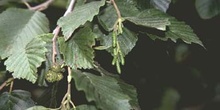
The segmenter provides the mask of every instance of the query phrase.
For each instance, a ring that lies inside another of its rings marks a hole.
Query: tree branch
[[[56,42],[58,35],[60,31],[60,27],[58,25],[53,31],[53,33],[54,35],[52,40],[53,44],[53,48],[52,59],[53,65],[56,61],[56,59],[55,58],[57,54],[57,50],[56,52],[57,48],[56,50],[57,46],[56,48]],[[75,0],[71,0],[71,1],[66,11],[63,16],[65,16],[72,12],[73,7],[75,3]]]
[[[116,11],[118,18],[121,18],[121,14],[116,3],[115,4],[115,0],[111,0],[111,2],[113,5]]]
[[[45,8],[49,8],[47,7],[55,0],[48,0],[43,3],[40,4],[36,6],[32,7],[25,1],[27,0],[22,0],[22,1],[30,10],[41,11],[47,9]]]
[[[14,79],[15,78],[11,78],[7,79],[4,83],[2,83],[0,87],[0,91],[6,86],[11,83]]]

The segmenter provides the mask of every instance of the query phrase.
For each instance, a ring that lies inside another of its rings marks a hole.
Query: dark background
[[[220,110],[220,100],[218,96],[219,90],[220,73],[219,69],[220,61],[219,57],[220,37],[220,15],[208,20],[204,20],[200,18],[195,8],[194,1],[192,0],[179,0],[176,4],[172,4],[168,10],[168,14],[169,14],[175,17],[179,20],[184,21],[193,28],[194,31],[202,41],[204,44],[206,49],[198,45],[194,44],[185,44],[180,40],[176,43],[170,42],[172,41],[165,42],[157,40],[153,41],[146,36],[140,36],[136,46],[132,51],[126,58],[126,65],[123,67],[122,78],[129,83],[136,86],[138,91],[139,97],[139,101],[142,109],[147,110],[151,110],[161,105],[161,99],[163,95],[166,88],[173,88],[177,90],[181,98],[177,103],[177,110],[182,110],[187,108],[191,110]],[[188,55],[180,62],[178,62],[174,59],[177,53],[177,49],[181,46],[186,46]],[[106,68],[108,68],[109,64]],[[193,71],[196,70],[197,72]]]

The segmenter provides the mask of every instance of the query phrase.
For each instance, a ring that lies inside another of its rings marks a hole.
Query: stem
[[[11,94],[13,86],[14,82],[13,79],[10,84],[9,94],[10,92]]]
[[[22,0],[22,1],[30,10],[41,11],[46,9],[54,0],[48,0],[43,3],[40,4],[36,6],[32,7],[25,1],[27,0]]]
[[[0,89],[1,90],[7,85],[7,81],[5,81],[5,82],[1,84]]]
[[[52,47],[53,45],[52,50],[53,48],[52,53],[52,61],[54,65],[56,61],[57,49],[56,43],[58,35],[60,31],[60,27],[58,26],[53,30],[53,34],[54,34],[52,41],[53,43]]]
[[[68,88],[67,89],[68,99],[70,103],[73,107],[74,108],[76,108],[74,104],[71,100],[71,81],[72,77],[71,76],[72,72],[70,67],[68,67]]]
[[[53,33],[54,35],[52,40],[53,44],[52,60],[53,64],[56,62],[56,58],[55,58],[57,54],[57,50],[56,52],[57,48],[56,43],[58,36],[59,33],[61,28],[58,26],[53,30]],[[65,16],[72,12],[73,7],[75,3],[75,0],[71,0],[71,1],[66,11],[63,16]]]
[[[111,2],[112,2],[117,14],[118,18],[121,18],[121,14],[116,3],[115,4],[115,0],[111,0]]]
[[[64,12],[64,16],[65,16],[70,13],[72,12],[73,7],[75,3],[75,0],[71,0],[71,1],[65,13]]]
[[[68,108],[71,106],[68,104],[72,104],[70,105],[75,109],[76,108],[72,100],[71,99],[71,73],[72,75],[71,69],[72,68],[68,67],[68,83],[67,92],[63,98],[61,104],[62,102],[61,108]]]
[[[29,10],[31,7],[27,1],[26,0],[22,0],[22,1],[28,8]]]
[[[0,91],[6,86],[11,83],[14,79],[15,78],[11,78],[7,79],[4,83],[2,83],[0,87]]]

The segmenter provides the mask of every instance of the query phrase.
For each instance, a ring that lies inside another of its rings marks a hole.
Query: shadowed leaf
[[[115,78],[107,76],[100,76],[94,75],[90,73],[77,71],[73,71],[72,74],[73,79],[74,77],[76,88],[79,90],[81,90],[85,92],[87,100],[90,101],[95,101],[96,104],[98,108],[105,110],[128,110],[136,108],[138,108],[136,104],[134,104],[139,102],[136,102],[131,104],[130,101],[137,101],[136,97],[132,97],[135,96],[137,96],[137,94],[135,90],[133,91],[127,84],[123,83],[123,84],[118,80]],[[130,91],[125,91],[127,90],[132,90]],[[132,89],[134,89],[133,86]]]
[[[35,105],[33,100],[31,98],[31,94],[29,92],[21,90],[15,90],[11,92],[12,93],[6,92],[2,93],[0,96],[0,109],[3,110],[24,110]]]

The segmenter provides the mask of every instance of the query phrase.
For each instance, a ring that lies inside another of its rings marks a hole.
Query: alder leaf
[[[40,86],[48,86],[45,79],[46,75],[46,72],[47,74],[49,70],[52,65],[52,46],[53,48],[52,42],[53,44],[52,40],[54,35],[51,33],[47,33],[49,34],[43,34],[39,36],[45,43],[46,41],[46,46],[45,46],[47,50],[46,55],[46,60],[43,64],[43,67],[45,67],[40,70],[40,74],[37,81],[39,87]],[[58,59],[57,60],[59,63]]]
[[[85,68],[83,69],[93,68],[94,49],[91,47],[95,45],[95,40],[96,36],[92,31],[90,28],[86,27],[81,29],[79,31],[72,36],[69,40],[65,42],[66,41],[62,38],[59,39],[60,49],[61,53],[63,54],[65,63],[73,68]]]
[[[131,99],[129,102],[133,108],[135,110],[140,110],[140,108],[137,97],[137,92],[135,87],[131,85],[127,84],[121,80],[122,79],[117,78],[118,83],[120,87],[121,88],[123,93],[129,96]]]
[[[105,0],[100,0],[102,1],[96,1],[84,4],[85,5],[79,6],[74,8],[73,12],[68,15],[64,17],[61,17],[58,21],[58,25],[61,27],[65,40],[68,40],[76,29],[80,26],[85,24],[88,21],[92,21],[94,16],[98,14],[99,12],[99,8],[105,4]]]
[[[89,102],[94,101],[99,109],[106,110],[130,110],[136,108],[130,102],[131,100],[135,100],[137,99],[133,99],[132,95],[128,95],[131,94],[135,94],[133,95],[137,96],[137,93],[133,91],[129,91],[131,92],[128,94],[127,93],[129,92],[124,92],[127,89],[131,90],[130,89],[125,87],[123,91],[122,89],[119,83],[120,83],[120,81],[113,77],[107,76],[100,76],[94,75],[90,73],[77,71],[78,70],[73,70],[72,75],[72,76],[74,79],[76,87],[78,90],[86,92],[85,93],[86,97]]]
[[[125,57],[132,49],[133,49],[136,44],[137,40],[138,40],[137,35],[133,33],[129,30],[127,28],[123,27],[122,30],[123,28],[123,33],[117,36],[121,51]],[[108,52],[112,53],[113,56],[112,41],[112,33],[108,34],[110,35],[104,35],[103,33],[103,36],[99,36],[98,40],[99,39],[101,41],[100,44],[106,48]]]
[[[54,110],[56,109],[45,108],[47,107],[41,106],[35,106],[31,107],[25,110]]]
[[[183,40],[184,42],[189,44],[194,43],[198,44],[204,47],[203,43],[201,41],[198,36],[194,33],[192,28],[184,22],[183,21],[179,21],[173,17],[170,16],[165,13],[162,12],[156,9],[148,9],[143,11],[138,15],[141,17],[148,16],[164,18],[168,18],[170,23],[170,24],[165,32],[165,36],[160,36],[152,34],[147,34],[151,37],[149,38],[155,39],[166,40],[170,39],[174,42],[176,42],[178,38],[179,39]]]
[[[166,12],[169,7],[169,6],[172,1],[173,0],[150,0],[151,5],[152,5],[157,9],[162,10],[160,11]]]
[[[39,38],[33,38],[24,48],[20,48],[19,51],[17,51],[10,56],[8,58],[5,62],[6,68],[9,71],[14,73],[12,74],[14,78],[18,78],[18,79],[22,78],[32,82],[33,83],[35,83],[37,79],[38,75],[37,74],[37,67],[39,67],[44,60],[45,62],[45,54],[47,50],[45,47],[45,45],[46,43]]]
[[[98,18],[99,22],[103,28],[107,31],[109,31],[113,30],[113,27],[117,19],[117,14],[113,6],[111,5],[109,6],[100,12]]]
[[[109,4],[111,5],[107,5],[107,7],[101,11],[100,12],[98,16],[99,23],[100,23],[103,28],[107,31],[109,31],[113,30],[113,27],[117,19],[117,13],[113,5]],[[139,11],[137,7],[135,6],[137,5],[135,1],[131,0],[117,0],[115,1],[118,6],[121,6],[119,7],[118,7],[123,18],[124,17],[133,16],[138,15],[136,14],[140,12]]]
[[[159,30],[165,31],[167,26],[171,24],[170,23],[168,19],[169,18],[162,18],[158,17],[146,16],[142,17],[136,16],[138,17],[126,17],[125,19],[137,25],[142,26],[153,28],[155,28]]]
[[[22,90],[13,90],[11,93],[7,92],[2,93],[0,96],[0,110],[24,110],[35,105],[34,101],[31,98],[31,94],[29,92]]]
[[[6,5],[10,3],[11,2],[21,2],[21,0],[1,0],[0,2],[0,6]]]
[[[196,0],[195,4],[196,8],[197,11],[201,18],[205,19],[209,19],[215,16],[220,14],[220,7],[219,9],[220,5],[220,0]]]
[[[98,110],[95,106],[91,105],[87,105],[83,104],[84,105],[79,105],[75,107],[77,108],[73,109],[71,110]]]
[[[33,11],[22,9],[10,8],[0,14],[0,40],[0,57],[3,59],[13,54],[17,51],[21,51],[19,50],[22,49],[34,38],[41,34],[47,33],[49,30],[49,25],[48,20],[43,13],[37,11]]]
[[[177,92],[178,91],[172,88],[166,88],[166,89],[163,94],[163,97],[161,99],[161,104],[159,108],[156,109],[159,110],[175,110],[178,108],[176,107],[180,99],[180,94]]]

